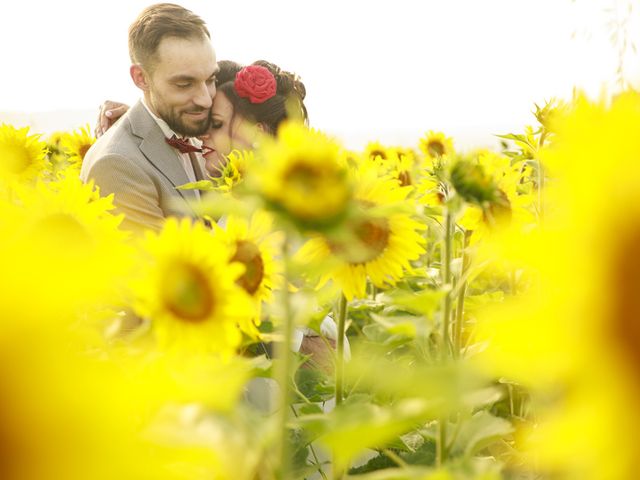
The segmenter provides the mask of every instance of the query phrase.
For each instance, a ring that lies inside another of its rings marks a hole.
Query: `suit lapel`
[[[162,131],[156,122],[150,115],[140,100],[131,109],[129,118],[131,123],[132,133],[141,139],[140,150],[150,163],[175,187],[188,183],[189,181],[183,166],[172,147],[166,143],[164,135]],[[191,201],[198,200],[195,192],[187,190],[176,190],[176,192],[186,200]]]

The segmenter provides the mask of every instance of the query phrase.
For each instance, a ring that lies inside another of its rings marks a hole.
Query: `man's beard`
[[[182,136],[187,137],[193,137],[205,134],[208,131],[211,119],[211,114],[210,109],[196,108],[181,113],[198,113],[204,111],[209,111],[208,115],[201,121],[192,125],[188,125],[183,121],[179,112],[169,109],[165,110],[157,107],[158,114],[167,124],[173,131]]]

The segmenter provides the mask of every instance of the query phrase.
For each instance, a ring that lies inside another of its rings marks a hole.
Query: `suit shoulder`
[[[141,154],[139,150],[139,144],[140,140],[134,136],[131,132],[130,126],[127,119],[123,117],[102,136],[96,141],[88,151],[84,158],[81,170],[81,178],[86,181],[89,176],[90,171],[99,163],[121,164],[135,162]]]

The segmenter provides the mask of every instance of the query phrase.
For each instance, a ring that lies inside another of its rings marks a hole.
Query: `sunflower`
[[[244,272],[244,266],[238,262],[231,262],[234,252],[200,223],[194,223],[188,219],[169,219],[159,234],[148,233],[144,243],[144,251],[150,256],[149,260],[143,267],[143,275],[133,284],[136,295],[135,310],[143,317],[150,318],[159,343],[163,348],[182,347],[187,351],[192,348],[226,354],[232,353],[241,341],[243,331],[251,336],[255,333],[252,321],[254,314],[250,297],[236,282]]]
[[[2,314],[12,319],[11,312],[22,318],[52,318],[70,316],[79,306],[105,302],[119,295],[118,288],[127,272],[131,261],[131,252],[126,243],[126,235],[117,228],[122,217],[111,215],[113,206],[111,197],[101,198],[90,184],[84,185],[77,177],[69,176],[54,182],[38,182],[32,187],[24,185],[17,186],[12,193],[12,201],[0,201],[0,247],[4,274],[0,278]]]
[[[410,149],[399,147],[386,147],[378,142],[370,142],[366,147],[364,153],[360,158],[360,162],[372,162],[377,164],[380,176],[389,175],[397,179],[401,186],[407,186],[413,184],[415,161],[415,153]]]
[[[511,231],[493,239],[483,249],[529,273],[536,281],[531,289],[503,306],[488,309],[479,320],[478,338],[487,342],[487,349],[476,359],[495,374],[506,376],[528,386],[539,406],[536,413],[539,423],[523,434],[537,463],[555,478],[636,478],[640,453],[636,439],[640,419],[637,413],[640,402],[640,331],[638,320],[640,313],[640,264],[637,253],[640,237],[640,169],[637,160],[640,156],[640,137],[635,133],[640,119],[640,94],[624,93],[607,106],[604,101],[593,103],[581,97],[571,111],[553,119],[556,134],[550,146],[541,151],[541,158],[554,179],[543,193],[550,206],[541,227],[530,231]]]
[[[265,139],[259,153],[261,160],[250,174],[256,189],[271,207],[304,228],[326,228],[336,223],[347,210],[352,193],[348,172],[338,145],[323,134],[295,123],[286,123],[279,129],[277,140]]]
[[[263,211],[256,211],[248,221],[240,217],[231,215],[227,218],[224,228],[216,226],[216,236],[226,244],[233,253],[230,261],[242,263],[245,267],[245,271],[236,281],[254,300],[258,309],[256,319],[260,321],[260,306],[262,302],[271,302],[273,289],[283,284],[282,271],[282,266],[275,260],[283,239],[280,232],[272,232],[272,216]]]
[[[70,133],[63,135],[60,139],[59,144],[69,157],[69,161],[76,163],[78,166],[81,165],[87,152],[94,143],[95,143],[96,139],[90,132],[90,127],[88,124]]]
[[[383,161],[390,159],[391,156],[388,147],[383,146],[380,142],[377,141],[373,142],[369,142],[366,146],[364,152],[364,157],[367,158],[374,159],[379,158]]]
[[[198,431],[188,428],[198,418],[210,418],[209,415],[194,415],[202,404],[218,413],[231,411],[237,403],[250,372],[250,364],[246,359],[234,358],[224,362],[210,356],[161,356],[145,353],[126,354],[120,349],[106,348],[95,355],[83,346],[82,336],[63,328],[25,328],[21,317],[13,317],[13,330],[0,329],[0,476],[3,480],[54,479],[76,480],[141,479],[174,480],[190,478],[216,478],[217,466],[211,462],[211,456],[229,458],[221,437],[200,423]],[[179,418],[166,419],[166,411],[174,408],[182,413]],[[167,438],[168,431],[175,433],[175,438]],[[217,438],[221,439],[217,444],[206,443]]]
[[[379,177],[377,170],[374,166],[364,164],[355,174],[355,200],[357,207],[341,231],[330,236],[317,235],[311,239],[297,252],[296,257],[299,262],[314,265],[325,264],[328,268],[320,275],[319,286],[325,285],[331,278],[339,285],[348,300],[365,297],[367,278],[376,286],[383,288],[393,286],[411,267],[410,262],[419,258],[425,251],[423,247],[425,241],[421,233],[425,226],[412,218],[412,212],[407,212],[409,188],[399,186],[396,180],[390,177]]]
[[[518,163],[511,165],[510,158],[487,151],[481,151],[473,163],[475,168],[480,169],[482,173],[473,178],[460,175],[458,179],[461,183],[479,180],[475,186],[467,185],[466,190],[470,196],[464,212],[458,223],[467,230],[473,231],[470,242],[475,243],[496,228],[508,227],[519,229],[525,228],[535,222],[535,217],[533,209],[534,195],[522,192],[519,189],[529,172]],[[465,192],[465,184],[459,187]]]
[[[28,135],[29,127],[25,127],[21,129],[17,129],[10,125],[2,124],[0,127],[0,180],[24,182],[35,179],[45,168],[46,144],[39,140],[40,135]]]
[[[427,166],[432,164],[443,157],[451,157],[454,153],[453,140],[445,135],[444,133],[440,132],[428,131],[424,137],[420,139],[420,149],[423,153],[425,157],[425,163]]]

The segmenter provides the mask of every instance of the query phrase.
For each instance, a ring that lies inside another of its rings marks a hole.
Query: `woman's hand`
[[[129,108],[129,106],[125,104],[113,101],[107,100],[100,107],[96,127],[94,131],[96,138],[104,134]]]

